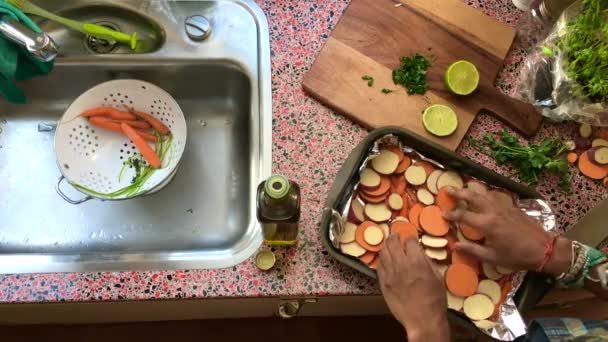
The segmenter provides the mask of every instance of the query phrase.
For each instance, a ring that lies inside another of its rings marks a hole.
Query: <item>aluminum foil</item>
[[[496,339],[504,341],[512,341],[527,332],[526,324],[520,314],[514,301],[514,296],[523,282],[527,272],[522,271],[511,274],[511,281],[512,289],[507,295],[505,302],[500,306],[498,319],[492,324],[483,325],[488,321],[474,322],[482,332]],[[556,216],[548,204],[540,199],[523,199],[515,198],[516,206],[533,218],[540,222],[545,230],[557,232]],[[351,179],[350,190],[345,193],[338,210],[332,210],[332,218],[329,231],[330,241],[335,248],[339,249],[339,237],[342,233],[347,220],[349,208],[355,192],[359,183]],[[359,168],[359,172],[366,168],[368,163],[378,154],[382,145],[398,145],[408,156],[421,159],[430,163],[441,169],[446,169],[442,164],[424,156],[413,149],[401,143],[396,136],[389,134],[376,140],[368,152],[368,157],[364,159]],[[491,188],[495,189],[491,185],[487,184]]]

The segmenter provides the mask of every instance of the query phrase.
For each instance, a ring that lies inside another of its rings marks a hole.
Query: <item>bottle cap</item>
[[[269,177],[266,182],[265,187],[265,191],[271,198],[276,199],[280,199],[287,195],[290,189],[289,179],[282,175],[276,174]]]
[[[255,258],[255,263],[258,268],[265,271],[270,269],[274,266],[276,262],[276,258],[274,254],[270,251],[266,250],[263,250],[258,252]]]

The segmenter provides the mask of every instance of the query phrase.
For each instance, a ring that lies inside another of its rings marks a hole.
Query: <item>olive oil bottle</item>
[[[296,183],[281,175],[273,175],[258,186],[257,193],[257,217],[262,226],[263,236],[267,244],[271,246],[291,246],[295,244],[297,240],[298,228],[300,213],[300,188]]]

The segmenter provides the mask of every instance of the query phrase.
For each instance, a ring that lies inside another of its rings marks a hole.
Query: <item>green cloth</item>
[[[23,91],[17,87],[16,82],[26,80],[34,77],[48,74],[53,69],[53,62],[42,62],[34,59],[26,49],[5,38],[0,33],[0,93],[9,103],[26,103],[26,97]],[[7,3],[3,0],[0,0],[0,19],[4,16],[9,16],[21,22],[28,27],[38,33],[42,32],[38,26],[28,17],[18,9]]]

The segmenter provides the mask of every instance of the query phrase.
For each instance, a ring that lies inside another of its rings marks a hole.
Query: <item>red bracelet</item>
[[[551,234],[551,236],[547,241],[545,244],[544,253],[544,257],[540,265],[537,269],[536,271],[539,272],[544,272],[544,269],[551,258],[554,250],[554,246],[556,242],[559,235],[553,234]]]

